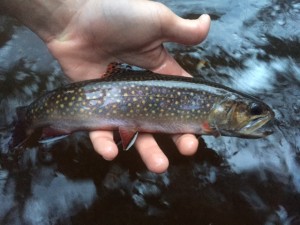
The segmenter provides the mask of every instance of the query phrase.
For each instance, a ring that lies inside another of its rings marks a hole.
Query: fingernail
[[[210,21],[210,16],[207,14],[202,14],[199,18],[200,21],[202,22],[206,22]]]

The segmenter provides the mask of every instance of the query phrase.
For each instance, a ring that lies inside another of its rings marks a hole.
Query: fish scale
[[[127,66],[125,70],[119,69],[112,70],[105,78],[73,83],[50,92],[40,97],[26,108],[25,117],[21,119],[26,136],[30,136],[35,130],[47,128],[52,130],[51,134],[67,134],[81,130],[122,130],[121,134],[128,133],[124,136],[131,138],[138,132],[165,133],[187,133],[251,137],[253,132],[248,132],[251,121],[257,129],[273,118],[273,111],[264,103],[250,96],[220,85],[193,78],[157,74],[149,71],[141,70],[136,71]],[[251,115],[251,104],[259,105],[260,115]],[[123,142],[128,144],[129,140],[121,135]],[[259,117],[263,122],[258,126],[256,121]],[[247,133],[240,131],[244,129]],[[244,121],[240,120],[243,116]]]
[[[86,119],[87,116],[102,117],[100,119],[115,115],[113,119],[120,118],[125,119],[134,118],[138,115],[142,118],[163,118],[168,121],[172,120],[175,118],[183,120],[192,117],[196,120],[200,117],[205,115],[212,107],[216,96],[211,96],[210,101],[204,99],[207,93],[201,92],[201,96],[194,91],[187,88],[177,87],[173,86],[169,88],[158,86],[154,86],[148,83],[146,85],[141,82],[137,82],[128,84],[127,82],[113,83],[101,85],[101,79],[98,84],[93,84],[93,88],[88,87],[83,91],[70,93],[70,87],[63,91],[63,95],[54,93],[54,96],[48,97],[42,101],[44,107],[39,107],[40,110],[35,113],[35,119],[46,119],[50,116],[65,116],[66,113],[77,115],[77,118]],[[32,108],[37,108],[35,104]],[[76,98],[73,94],[77,94]]]

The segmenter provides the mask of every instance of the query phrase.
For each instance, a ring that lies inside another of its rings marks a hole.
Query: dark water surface
[[[300,1],[259,0],[239,1],[195,1],[164,0],[163,2],[178,14],[186,18],[196,18],[203,13],[209,13],[212,18],[211,30],[207,39],[202,45],[190,47],[168,44],[168,48],[182,66],[191,73],[254,95],[269,104],[276,111],[275,133],[267,138],[256,140],[204,137],[198,152],[194,157],[180,156],[172,143],[164,136],[158,135],[157,139],[170,159],[170,168],[166,173],[158,175],[147,171],[135,151],[122,152],[114,162],[106,162],[94,152],[85,132],[49,146],[42,146],[28,149],[16,162],[6,157],[10,151],[7,146],[12,131],[8,128],[15,118],[15,107],[22,105],[26,105],[46,90],[50,90],[63,84],[65,80],[58,64],[49,54],[41,41],[27,29],[7,17],[0,17],[0,215],[0,225],[46,224],[73,224],[77,225],[92,224],[164,224],[265,225],[300,225],[300,24]]]

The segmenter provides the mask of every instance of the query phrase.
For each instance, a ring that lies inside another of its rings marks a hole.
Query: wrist
[[[70,22],[72,18],[86,1],[84,0],[80,0],[76,1],[72,0],[0,0],[0,12],[6,14],[15,18],[19,20],[23,24],[28,27],[37,34],[46,42],[61,34]]]

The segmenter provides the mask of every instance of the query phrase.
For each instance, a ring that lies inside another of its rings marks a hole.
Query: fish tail
[[[27,106],[21,106],[23,107],[19,107],[16,109],[17,119],[14,123],[14,128],[13,132],[12,137],[11,147],[15,148],[16,147],[23,145],[29,137],[28,132],[27,133],[28,128],[26,124],[26,114]]]

